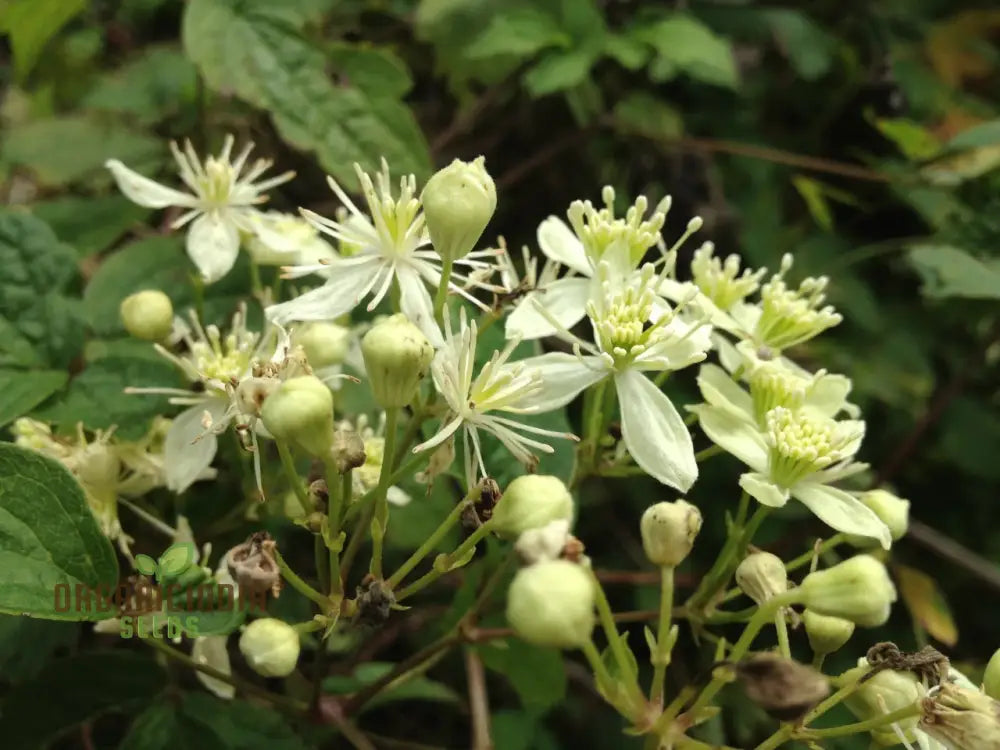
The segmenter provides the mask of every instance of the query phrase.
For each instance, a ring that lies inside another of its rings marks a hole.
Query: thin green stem
[[[413,456],[402,466],[393,473],[390,480],[389,486],[393,486],[406,477],[414,472],[415,469],[427,460],[426,454],[421,453]],[[368,491],[355,501],[348,505],[344,518],[345,521],[349,520],[370,505],[377,492],[377,487]]]
[[[321,534],[314,534],[314,561],[321,592],[330,592],[331,584],[329,574],[327,547]]]
[[[666,668],[670,661],[671,649],[667,647],[670,636],[674,591],[674,568],[669,566],[660,567],[661,579],[659,621],[656,652],[652,656],[654,672],[650,689],[650,702],[657,705],[662,701]]]
[[[599,619],[607,639],[620,674],[622,681],[629,680],[627,687],[634,700],[643,701],[642,692],[636,680],[632,677],[633,669],[632,662],[628,657],[626,646],[619,633],[616,626],[612,609],[601,584],[592,568],[588,568],[595,594],[595,601]]]
[[[263,303],[263,287],[260,274],[260,270],[258,264],[252,261],[249,264],[250,270],[251,290],[254,296]]]
[[[596,681],[599,685],[604,685],[609,686],[615,683],[603,662],[601,655],[593,641],[589,640],[582,646],[582,650],[595,675]]]
[[[295,465],[294,459],[288,446],[284,441],[276,441],[277,446],[282,466],[288,480],[291,484],[295,495],[299,502],[307,518],[312,513],[313,507],[306,488],[299,475]]]
[[[843,736],[859,733],[866,732],[922,714],[922,708],[919,702],[910,705],[889,713],[878,716],[868,720],[838,727],[810,730],[809,736],[824,738]]]
[[[375,506],[371,503],[367,503],[362,514],[355,524],[340,563],[342,579],[346,580],[350,573],[355,558],[366,536],[366,530],[370,528]]]
[[[825,660],[826,654],[820,653],[815,653],[812,660],[811,665],[816,671],[821,671],[823,664]]]
[[[324,468],[328,493],[327,516],[330,538],[335,546],[329,548],[329,591],[332,598],[343,598],[343,584],[340,568],[340,551],[338,547],[341,530],[342,515],[344,503],[349,500],[352,488],[351,481],[351,469],[340,476],[333,460],[325,462]]]
[[[283,578],[296,590],[317,604],[320,608],[321,612],[325,614],[329,611],[331,604],[329,598],[320,593],[310,586],[291,569],[278,550],[274,548],[273,553],[280,570]]]
[[[434,317],[440,327],[444,328],[444,316],[445,308],[454,261],[450,258],[442,258],[442,264],[441,275],[434,299]]]
[[[780,608],[775,614],[774,618],[774,622],[776,630],[779,649],[780,654],[787,659],[791,659],[790,645],[789,640],[787,626],[784,613]]]
[[[397,603],[416,593],[435,581],[451,569],[454,564],[468,555],[477,544],[490,533],[492,526],[491,522],[487,521],[470,534],[459,546],[454,552],[444,555],[440,565],[436,560],[433,568],[427,573],[416,581],[400,590],[396,595]]]
[[[695,614],[707,605],[714,597],[717,591],[726,585],[740,558],[739,552],[745,533],[746,516],[749,508],[749,494],[743,491],[740,497],[736,517],[728,532],[727,538],[718,556],[712,566],[702,579],[699,585],[686,604],[686,609]]]
[[[724,452],[724,449],[717,445],[713,445],[695,453],[695,461],[700,462]]]
[[[391,407],[386,409],[386,417],[385,440],[382,464],[374,501],[374,513],[372,525],[373,553],[369,572],[380,581],[383,577],[383,552],[384,538],[387,528],[389,512],[387,496],[392,476],[392,458],[395,454],[397,426],[399,411],[399,407]]]

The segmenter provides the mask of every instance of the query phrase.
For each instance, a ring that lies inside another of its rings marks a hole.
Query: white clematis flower
[[[740,476],[740,487],[765,506],[782,508],[792,496],[797,499],[822,521],[835,530],[878,539],[886,550],[891,546],[891,532],[877,515],[850,493],[829,485],[834,482],[863,470],[868,465],[852,461],[864,436],[865,423],[858,420],[836,421],[821,414],[802,409],[793,410],[779,405],[767,412],[763,430],[753,421],[727,407],[703,405],[689,408],[698,415],[703,430],[713,442],[739,459],[753,470]]]
[[[551,216],[541,223],[537,231],[537,239],[540,250],[552,262],[563,265],[576,274],[557,279],[547,279],[515,307],[506,322],[506,335],[531,339],[554,335],[561,329],[569,329],[583,318],[598,264],[604,260],[618,265],[616,273],[625,274],[636,269],[649,249],[663,242],[660,233],[671,204],[670,197],[662,199],[647,220],[648,199],[641,195],[622,217],[615,217],[613,206],[615,195],[613,188],[607,185],[601,193],[606,207],[597,210],[590,201],[573,201],[567,213],[571,227],[557,217]],[[687,230],[666,254],[669,258],[683,242],[703,225],[701,219],[696,217],[688,223]],[[614,246],[617,250],[609,255],[607,251]],[[539,310],[539,303],[544,307],[544,313]]]
[[[449,407],[448,415],[443,419],[438,433],[412,450],[416,453],[433,448],[447,441],[462,427],[464,434],[464,461],[467,486],[471,488],[479,476],[488,476],[483,460],[479,430],[491,433],[523,464],[531,467],[537,462],[532,450],[552,453],[552,447],[522,433],[576,440],[573,435],[527,425],[496,413],[529,414],[545,412],[560,407],[561,403],[549,403],[537,397],[544,387],[542,374],[524,362],[507,363],[519,340],[511,340],[502,352],[497,351],[474,378],[476,346],[478,335],[475,321],[469,323],[463,308],[460,312],[460,325],[457,331],[452,330],[450,319],[445,318],[446,340],[436,354],[431,366],[432,375],[436,388]]]
[[[111,172],[119,188],[132,202],[151,208],[179,207],[187,210],[170,225],[173,230],[189,224],[186,246],[188,254],[206,282],[212,283],[226,275],[233,266],[238,254],[241,232],[253,232],[253,217],[258,213],[255,206],[266,201],[265,191],[293,179],[294,172],[286,172],[264,180],[258,180],[272,165],[271,160],[257,159],[244,172],[253,144],[249,142],[234,159],[230,159],[235,138],[227,134],[222,150],[218,156],[208,156],[202,164],[189,141],[185,142],[183,151],[172,141],[170,146],[182,179],[191,192],[184,192],[162,185],[131,170],[118,160],[108,160],[105,165]]]
[[[246,241],[246,248],[254,262],[260,265],[319,264],[330,261],[336,257],[337,253],[333,246],[321,237],[315,227],[300,216],[274,211],[256,214],[251,221],[254,234]]]
[[[328,279],[324,285],[289,301],[266,308],[268,318],[282,325],[292,321],[331,320],[351,311],[366,296],[373,295],[367,309],[372,311],[389,291],[394,282],[398,285],[401,311],[438,347],[444,342],[433,315],[433,301],[427,286],[435,287],[441,282],[441,258],[430,246],[413,174],[401,179],[398,198],[393,196],[387,163],[383,161],[381,172],[373,179],[355,165],[368,208],[367,215],[356,206],[333,178],[328,178],[330,187],[348,210],[349,216],[340,222],[302,209],[303,216],[321,232],[333,237],[352,250],[351,255],[316,264],[295,265],[285,269],[287,277],[294,278],[313,273],[323,273]],[[468,282],[492,291],[503,291],[483,281],[452,271],[448,289],[484,309],[489,309],[466,289]],[[497,250],[473,252],[455,262],[457,267],[480,272],[493,266],[481,258],[496,256]]]
[[[701,322],[687,322],[658,296],[657,291],[661,278],[650,263],[638,271],[621,278],[610,263],[602,260],[597,267],[595,295],[586,306],[595,331],[595,346],[583,341],[563,329],[560,334],[574,345],[575,354],[551,353],[523,360],[523,366],[540,371],[544,387],[531,399],[551,409],[563,406],[588,387],[610,378],[614,382],[621,411],[623,438],[628,452],[640,467],[663,484],[686,491],[694,484],[698,474],[691,438],[683,419],[668,397],[642,373],[678,370],[704,360],[711,345],[710,327]],[[555,328],[558,322],[549,316]]]

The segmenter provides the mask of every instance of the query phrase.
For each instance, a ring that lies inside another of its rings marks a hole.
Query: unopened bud
[[[1000,746],[1000,702],[979,691],[946,682],[941,685],[939,691],[932,697],[925,698],[922,704],[923,713],[918,727],[943,744],[950,750],[997,750]]]
[[[235,397],[241,413],[260,417],[262,407],[265,401],[279,386],[281,381],[272,377],[247,377],[241,380],[235,391]]]
[[[807,610],[802,614],[802,619],[807,635],[810,646],[815,654],[824,655],[834,653],[844,646],[853,634],[855,627],[853,622],[837,617],[820,614],[811,610]]]
[[[695,539],[702,525],[702,518],[699,509],[682,499],[672,502],[661,502],[647,508],[641,517],[640,528],[643,547],[647,557],[655,566],[675,567],[687,557],[691,550]]]
[[[590,640],[595,623],[594,600],[594,587],[589,575],[580,565],[564,560],[551,560],[537,563],[521,569],[515,576],[508,591],[506,616],[519,637],[535,645],[568,649],[581,647]]]
[[[433,349],[425,335],[401,313],[392,316],[372,327],[364,336],[361,345],[367,375],[376,400],[384,409],[407,406],[415,396],[421,380],[426,374],[434,355]]]
[[[532,564],[547,560],[559,559],[570,538],[570,521],[566,519],[557,519],[544,526],[527,530],[519,536],[514,546],[515,551],[524,564]]]
[[[134,337],[145,341],[158,342],[167,338],[172,331],[174,315],[171,300],[166,294],[158,290],[145,290],[130,295],[121,302],[119,310],[123,324],[128,333]]]
[[[421,200],[427,227],[434,248],[442,258],[452,261],[466,256],[475,246],[496,210],[497,198],[494,181],[486,170],[484,157],[480,156],[470,163],[455,159],[451,164],[435,173],[428,181],[421,195]]]
[[[858,555],[827,569],[814,572],[806,576],[798,590],[799,599],[805,607],[819,613],[843,618],[866,627],[880,626],[888,620],[892,603],[897,599],[896,590],[883,564],[870,555]]]
[[[986,694],[995,699],[1000,700],[1000,648],[993,655],[988,663],[983,676],[983,688]]]
[[[494,531],[505,538],[515,539],[527,530],[544,526],[555,520],[572,520],[574,511],[572,496],[562,480],[555,476],[527,474],[516,478],[506,488],[501,499],[493,510],[492,522]]]
[[[250,667],[257,673],[265,677],[286,677],[294,671],[300,652],[300,642],[298,632],[289,624],[273,618],[262,618],[254,621],[247,626],[239,640],[239,648]]]
[[[363,466],[366,460],[365,444],[363,439],[351,423],[346,421],[339,424],[335,430],[331,455],[339,473],[344,474],[351,470]]]
[[[301,346],[311,367],[318,369],[340,364],[344,362],[348,354],[350,341],[350,331],[347,327],[325,321],[316,321],[302,324],[293,331],[291,339],[294,345]]]
[[[847,696],[844,701],[845,705],[858,720],[863,721],[872,720],[891,712],[913,705],[924,693],[923,689],[917,677],[911,672],[883,670],[866,679],[855,691]],[[853,684],[869,674],[872,666],[862,659],[861,665],[842,674],[838,680],[841,685]],[[877,743],[893,745],[898,744],[898,738],[890,727],[883,725],[872,732],[872,737]],[[919,717],[913,716],[897,722],[901,731],[909,736],[917,724]]]
[[[296,445],[312,456],[325,457],[333,445],[333,398],[330,389],[315,376],[301,376],[284,381],[264,402],[260,415],[265,427],[275,439]]]
[[[859,494],[859,500],[869,508],[887,526],[894,541],[898,540],[904,536],[908,529],[910,502],[884,490],[876,489]]]
[[[757,604],[761,605],[788,590],[787,573],[784,564],[778,556],[761,551],[752,553],[745,558],[736,569],[735,576],[736,582],[740,589]]]

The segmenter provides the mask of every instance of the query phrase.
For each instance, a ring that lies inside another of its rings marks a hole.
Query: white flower
[[[600,262],[605,261],[615,266],[616,272],[623,274],[636,269],[649,249],[662,243],[661,230],[671,203],[670,197],[661,200],[647,220],[648,199],[641,195],[622,217],[615,217],[613,205],[615,195],[612,187],[606,186],[601,193],[606,207],[597,210],[590,201],[574,201],[567,212],[571,227],[553,215],[541,223],[537,231],[537,242],[543,254],[552,261],[566,267],[580,276],[570,275],[557,280],[548,279],[520,302],[508,318],[506,324],[507,335],[530,339],[553,335],[561,329],[569,329],[585,316],[592,280]],[[689,236],[700,228],[702,221],[696,217],[690,221],[684,234],[665,255],[668,259]],[[547,314],[538,310],[540,302]]]
[[[271,211],[264,213],[258,213],[250,219],[254,234],[246,241],[246,248],[254,262],[260,265],[312,264],[321,264],[329,261],[337,256],[336,250],[320,236],[315,227],[298,215]]]
[[[551,409],[565,405],[583,390],[608,378],[614,381],[621,412],[623,437],[628,452],[640,467],[663,484],[686,491],[693,485],[698,473],[691,438],[682,418],[668,397],[642,373],[674,371],[704,360],[711,344],[709,325],[685,321],[657,295],[661,278],[651,263],[622,278],[606,260],[597,264],[593,299],[587,303],[587,312],[594,326],[596,346],[583,341],[563,329],[560,335],[574,344],[575,354],[551,353],[523,361],[524,366],[540,370],[544,387],[531,400]],[[558,322],[549,316],[555,328]]]
[[[197,663],[209,666],[227,675],[232,675],[231,664],[227,648],[228,636],[224,635],[210,635],[195,638],[190,657]],[[235,697],[236,690],[233,685],[199,671],[195,671],[197,678],[205,688],[220,698],[230,700]]]
[[[887,550],[891,543],[890,531],[874,512],[849,493],[829,484],[865,469],[866,465],[852,461],[864,436],[864,422],[857,420],[836,421],[821,414],[803,409],[795,411],[779,406],[766,413],[763,431],[754,422],[725,407],[705,405],[689,408],[697,414],[702,428],[711,440],[753,470],[740,476],[740,487],[767,507],[783,507],[791,496],[806,505],[812,513],[835,530],[878,539]]]
[[[234,143],[233,137],[228,135],[219,156],[208,156],[202,164],[190,142],[186,140],[183,153],[173,141],[170,145],[182,179],[191,193],[179,191],[162,185],[131,170],[118,160],[108,160],[105,165],[111,172],[122,192],[133,202],[149,208],[180,207],[188,210],[171,223],[171,228],[177,229],[191,223],[187,236],[187,252],[206,282],[211,283],[225,276],[235,263],[240,243],[239,231],[253,232],[252,220],[257,210],[253,207],[268,200],[264,192],[293,178],[294,172],[288,172],[263,180],[258,180],[272,165],[271,160],[257,159],[243,172],[254,144],[248,143],[233,161],[230,157]]]
[[[431,366],[432,375],[437,390],[447,403],[449,410],[438,433],[412,450],[416,453],[433,448],[447,440],[461,428],[464,432],[464,462],[467,487],[473,487],[477,476],[488,476],[483,460],[479,430],[491,433],[520,461],[530,467],[536,462],[532,449],[552,453],[551,446],[520,433],[574,439],[573,435],[528,425],[494,413],[531,414],[558,408],[559,404],[530,403],[543,388],[543,374],[523,362],[507,363],[519,341],[511,340],[502,352],[497,351],[474,378],[476,346],[478,333],[475,321],[468,323],[464,308],[460,312],[460,326],[457,332],[452,330],[450,319],[445,318],[446,336],[444,344],[437,352]]]
[[[373,179],[355,165],[368,208],[368,215],[361,211],[332,177],[327,178],[330,186],[350,214],[342,221],[325,218],[304,209],[302,215],[321,232],[333,237],[353,251],[348,257],[333,258],[329,263],[297,265],[284,269],[290,279],[319,271],[328,277],[327,283],[290,301],[268,307],[268,318],[282,325],[291,321],[330,320],[350,311],[366,296],[373,295],[367,309],[372,311],[386,295],[394,282],[398,285],[401,311],[424,332],[433,345],[438,346],[443,340],[433,315],[433,301],[427,286],[435,287],[441,282],[441,259],[429,244],[413,175],[401,178],[398,198],[393,196],[387,163],[383,161],[381,172]],[[456,262],[456,266],[479,272],[492,266],[480,258],[497,255],[495,250],[473,252]],[[459,282],[471,281],[466,275],[452,272],[448,289],[486,310]],[[483,282],[478,283],[483,289],[500,290]]]

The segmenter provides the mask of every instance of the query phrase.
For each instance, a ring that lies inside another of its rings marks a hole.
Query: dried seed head
[[[784,721],[792,721],[800,718],[818,703],[829,695],[830,690],[827,678],[815,669],[773,653],[761,653],[750,656],[737,664],[735,670],[742,683],[747,696],[774,718]]]
[[[389,617],[392,605],[395,604],[395,597],[392,591],[382,581],[371,579],[366,585],[357,588],[357,612],[354,619],[358,624],[376,627],[382,625]]]
[[[225,557],[227,567],[240,592],[252,594],[262,594],[270,590],[276,598],[280,593],[281,587],[280,570],[274,557],[275,542],[267,532],[257,532],[249,537],[245,542],[230,549]]]

